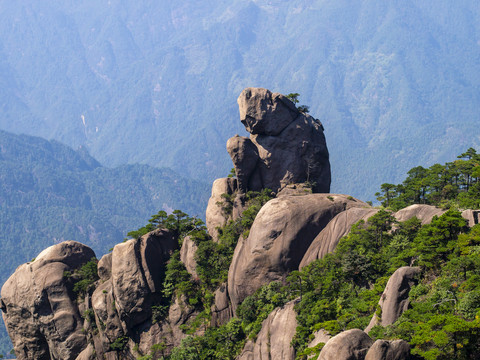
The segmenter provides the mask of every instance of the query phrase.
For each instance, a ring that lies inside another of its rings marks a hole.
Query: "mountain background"
[[[112,168],[102,166],[82,148],[76,151],[54,140],[48,141],[42,138],[8,133],[0,130],[0,285],[4,283],[20,264],[30,261],[45,248],[66,240],[75,240],[90,246],[99,258],[127,237],[127,233],[146,224],[151,215],[162,209],[170,212],[175,209],[181,209],[193,216],[203,218],[210,191],[210,184],[185,178],[169,169],[162,169],[140,164],[122,165]],[[2,321],[0,325],[0,354],[7,355],[12,347]]]
[[[474,0],[383,1],[379,0],[327,0],[187,1],[172,3],[164,1],[22,0],[14,2],[0,1],[0,107],[1,169],[1,259],[8,270],[27,260],[52,243],[73,236],[91,246],[101,255],[110,245],[124,238],[125,232],[144,224],[150,215],[163,208],[179,208],[192,215],[203,216],[210,181],[227,174],[232,165],[225,148],[226,140],[236,133],[246,135],[238,115],[236,99],[244,87],[255,86],[286,94],[300,92],[300,103],[309,105],[311,114],[323,122],[332,166],[332,192],[344,193],[371,201],[383,182],[400,183],[409,168],[447,162],[470,147],[479,148],[480,62],[480,5]],[[50,141],[28,136],[15,136],[11,133],[39,136]],[[11,270],[1,275],[2,282]]]
[[[265,87],[281,93],[299,92],[301,103],[310,105],[310,113],[324,123],[333,171],[332,192],[346,193],[370,201],[382,182],[399,182],[406,171],[414,166],[447,161],[453,155],[479,145],[478,115],[480,74],[480,6],[473,0],[377,1],[282,1],[276,0],[183,2],[171,4],[164,1],[52,1],[0,2],[0,103],[0,128],[16,133],[26,133],[60,141],[75,147],[82,145],[105,166],[115,166],[126,163],[140,163],[171,168],[184,176],[210,181],[227,173],[231,166],[225,147],[226,140],[235,133],[246,134],[239,121],[236,99],[243,88],[250,86]]]

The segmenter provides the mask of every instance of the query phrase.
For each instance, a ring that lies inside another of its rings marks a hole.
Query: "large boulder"
[[[195,243],[190,236],[186,236],[183,241],[180,251],[180,260],[185,266],[187,270],[192,276],[194,278],[198,278],[198,273],[197,275],[196,268],[197,264],[195,258],[195,254],[198,247]]]
[[[315,238],[306,252],[300,264],[300,270],[315,260],[323,258],[328,253],[332,253],[336,248],[341,238],[349,234],[352,226],[354,224],[361,220],[367,220],[379,211],[368,206],[369,207],[353,207],[336,215],[320,233]]]
[[[228,141],[227,148],[235,167],[240,192],[250,190],[259,191],[265,187],[277,192],[287,185],[293,183],[302,183],[307,181],[313,184],[313,192],[329,193],[331,178],[329,156],[322,125],[319,121],[307,114],[300,112],[290,100],[283,95],[261,88],[248,88],[243,90],[238,99],[240,118],[246,129],[251,134],[250,139],[243,137],[236,136]]]
[[[3,286],[1,292],[3,316],[6,326],[13,343],[17,359],[74,359],[87,345],[87,339],[83,331],[83,321],[74,297],[68,277],[63,275],[67,272],[71,273],[96,256],[92,250],[83,244],[73,241],[67,241],[48,248],[39,254],[34,261],[21,265]]]
[[[320,360],[364,360],[369,348],[373,345],[373,340],[363,331],[359,329],[352,329],[343,332],[331,338],[322,349],[318,358]]]
[[[293,102],[283,95],[278,93],[273,93],[266,89],[262,88],[245,88],[237,99],[239,107],[240,118],[247,131],[253,134],[259,134],[271,136],[277,136],[300,115],[300,111],[296,107]]]
[[[376,340],[374,344],[371,346],[366,355],[365,360],[406,360],[410,359],[410,345],[406,341],[402,340],[387,341],[383,340]]]
[[[410,219],[416,216],[420,220],[422,225],[427,224],[431,222],[434,216],[440,216],[447,211],[431,205],[419,204],[414,204],[400,210],[393,214],[397,221],[402,222]]]
[[[233,305],[233,309],[246,298],[262,286],[271,282],[283,279],[291,271],[297,269],[306,251],[315,237],[337,214],[352,207],[363,207],[369,205],[345,195],[325,194],[310,194],[301,196],[284,196],[273,199],[266,203],[259,212],[250,230],[248,238],[239,240],[237,244],[229,270],[228,277],[228,293]]]
[[[381,315],[380,320],[376,314],[375,314],[365,330],[367,333],[376,325],[386,326],[394,323],[408,307],[409,303],[409,297],[408,297],[411,287],[417,283],[417,278],[421,271],[420,267],[412,267],[406,266],[398,269],[394,272],[388,281],[379,303],[381,310]]]
[[[293,300],[280,308],[277,308],[263,321],[261,330],[254,341],[249,340],[237,360],[273,359],[291,360],[295,360],[295,351],[291,345],[291,342],[296,332],[297,323],[296,318],[296,313],[294,309],[295,302]]]

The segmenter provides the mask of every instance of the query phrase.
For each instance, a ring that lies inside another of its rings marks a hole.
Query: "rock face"
[[[241,193],[250,190],[259,191],[265,187],[277,192],[290,183],[302,183],[308,181],[314,184],[313,192],[329,193],[331,178],[329,156],[322,125],[319,121],[307,114],[300,112],[290,100],[283,95],[261,88],[248,88],[243,90],[238,99],[240,118],[246,129],[251,134],[249,138],[237,136],[230,139],[227,144],[227,150],[232,158],[238,180],[238,188]]]
[[[352,207],[369,206],[360,201],[344,195],[324,194],[310,194],[301,196],[284,196],[270,200],[262,208],[258,214],[250,230],[248,238],[238,242],[229,271],[228,280],[228,291],[234,310],[238,304],[260,287],[272,281],[282,280],[290,271],[297,269],[306,251],[315,237],[337,214]]]
[[[185,266],[187,270],[192,276],[197,279],[198,275],[196,272],[196,262],[194,256],[196,251],[198,247],[195,243],[190,236],[186,236],[183,241],[182,246],[180,250],[180,260]]]
[[[276,359],[289,360],[294,360],[296,355],[294,349],[290,344],[296,331],[297,322],[296,321],[296,313],[294,309],[295,302],[293,301],[288,303],[281,308],[277,308],[263,321],[261,330],[255,341],[249,340],[241,353],[236,360]]]
[[[351,329],[343,332],[331,338],[322,349],[318,358],[320,360],[363,360],[374,341],[364,332],[358,329]]]
[[[379,302],[379,305],[382,311],[381,314],[381,320],[379,320],[376,314],[373,317],[367,328],[364,331],[368,333],[375,325],[379,324],[385,326],[393,324],[408,307],[409,301],[408,295],[411,288],[417,281],[416,279],[422,270],[418,267],[410,267],[406,266],[398,269],[394,272],[388,281],[384,291]]]
[[[18,359],[74,359],[87,345],[87,339],[82,330],[83,320],[77,307],[72,298],[67,279],[64,275],[65,270],[71,272],[95,257],[94,251],[78,242],[68,241],[48,248],[38,255],[34,261],[20,266],[4,285],[1,292],[2,301],[5,306],[3,317],[13,344]]]
[[[300,264],[300,268],[302,268],[314,261],[322,258],[328,253],[333,253],[341,238],[349,234],[352,226],[354,224],[361,220],[367,221],[370,217],[374,215],[378,210],[366,207],[353,207],[336,215],[320,233],[316,237],[306,252]]]
[[[228,294],[228,288],[226,283],[223,283],[215,292],[215,301],[211,309],[212,313],[212,326],[218,326],[224,324],[230,320],[234,315],[232,308],[230,304],[230,300]]]
[[[221,195],[225,194],[228,196],[232,196],[237,188],[237,180],[234,178],[221,178],[214,181],[212,188],[211,196],[208,203],[206,211],[206,222],[207,230],[215,241],[218,237],[217,227],[222,227],[231,217],[225,209],[229,205],[227,199]]]

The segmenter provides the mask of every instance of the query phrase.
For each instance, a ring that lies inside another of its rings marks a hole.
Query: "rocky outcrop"
[[[374,341],[364,332],[358,329],[352,329],[343,332],[331,338],[322,349],[318,358],[320,360],[363,360]]]
[[[249,340],[245,346],[240,356],[237,357],[237,360],[272,359],[295,360],[295,351],[291,345],[291,342],[296,331],[297,322],[296,319],[296,313],[294,309],[295,301],[292,301],[280,308],[277,308],[263,321],[261,330],[254,341]]]
[[[377,340],[369,349],[366,355],[365,360],[406,360],[410,359],[410,345],[406,341],[402,340],[387,341],[383,340]]]
[[[207,230],[214,240],[218,240],[218,233],[217,228],[224,226],[229,219],[232,219],[233,211],[233,202],[229,202],[229,199],[234,197],[237,186],[237,179],[233,178],[221,178],[215,180],[212,186],[211,196],[208,203],[206,211],[206,222]]]
[[[480,214],[480,210],[475,210],[467,209],[469,210],[464,210],[462,213],[462,217],[467,220],[468,224],[466,224],[470,227],[472,227],[479,223]]]
[[[116,309],[126,329],[131,328],[147,320],[151,315],[151,306],[155,299],[154,295],[162,291],[162,274],[166,262],[177,245],[173,236],[168,230],[158,229],[138,239],[133,239],[115,246],[112,255],[112,275],[110,279],[112,286]]]
[[[278,93],[271,93],[268,89],[258,88],[248,88],[243,90],[238,99],[240,118],[246,129],[251,134],[249,138],[236,136],[227,141],[227,149],[232,159],[238,180],[238,188],[241,193],[250,190],[259,191],[265,187],[277,192],[290,183],[302,183],[307,181],[313,184],[313,192],[329,193],[331,177],[328,151],[321,123],[309,115],[299,111],[289,99]]]
[[[21,265],[2,287],[1,294],[4,310],[3,317],[8,331],[13,343],[17,359],[75,359],[82,350],[87,347],[87,339],[83,331],[83,320],[74,300],[68,277],[64,276],[65,272],[72,272],[95,257],[94,251],[78,242],[68,241],[51,247],[40,253],[34,261]]]
[[[147,355],[154,344],[163,343],[169,348],[177,346],[185,335],[180,329],[194,314],[194,310],[185,304],[184,300],[176,299],[170,307],[166,317],[153,313],[162,296],[164,266],[179,243],[169,230],[157,229],[138,239],[132,239],[115,246],[112,253],[104,256],[98,263],[97,270],[100,280],[91,286],[95,289],[82,294],[72,293],[76,270],[96,256],[90,248],[74,241],[68,241],[51,247],[40,253],[34,261],[20,266],[2,287],[1,300],[4,319],[13,342],[18,359],[91,359],[94,353],[94,358],[119,359],[135,359],[138,354],[133,350],[134,346]]]
[[[300,264],[300,269],[306,266],[315,260],[323,258],[328,253],[332,253],[337,246],[341,238],[349,234],[352,226],[354,224],[361,220],[367,220],[379,211],[370,207],[353,207],[335,216],[328,224],[315,238],[304,255]]]
[[[374,341],[364,332],[358,329],[352,329],[340,333],[327,341],[318,358],[320,360],[406,360],[410,359],[410,347],[408,343],[402,340],[387,341],[381,340]]]
[[[388,281],[379,303],[381,310],[380,320],[376,313],[365,330],[367,333],[377,324],[384,326],[393,324],[408,307],[409,301],[409,297],[408,297],[411,287],[417,283],[417,278],[421,271],[420,267],[410,267],[406,266],[398,269],[394,272]]]
[[[397,221],[402,222],[410,219],[416,216],[420,220],[422,225],[427,224],[431,222],[434,216],[440,216],[447,211],[431,205],[419,204],[415,204],[409,206],[394,213],[394,217],[395,217]]]
[[[234,310],[238,304],[260,287],[270,282],[283,279],[290,271],[298,269],[299,264],[312,241],[325,226],[339,213],[353,207],[368,207],[368,205],[360,201],[344,195],[326,194],[311,194],[302,196],[284,196],[271,200],[264,205],[258,214],[250,230],[248,238],[238,242],[229,271],[228,280],[228,291]]]

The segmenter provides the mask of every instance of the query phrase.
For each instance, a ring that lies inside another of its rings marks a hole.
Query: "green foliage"
[[[436,164],[427,169],[420,166],[414,167],[408,172],[408,176],[402,184],[395,185],[388,183],[381,184],[381,191],[376,193],[377,200],[381,201],[383,206],[396,210],[415,203],[422,204],[429,204],[439,206],[446,208],[480,208],[480,154],[477,154],[475,149],[469,148],[466,152],[458,156],[457,160],[449,162],[444,165]]]
[[[304,113],[308,113],[309,111],[309,106],[305,105],[297,105],[299,102],[298,97],[299,99],[300,94],[298,93],[290,93],[286,95],[287,98],[293,102],[296,106],[298,110]]]
[[[92,258],[91,260],[84,264],[79,268],[74,270],[73,272],[65,271],[63,274],[64,277],[70,280],[73,285],[73,290],[74,294],[78,297],[84,296],[91,288],[92,290],[92,285],[99,279],[97,269],[98,260],[96,258]]]
[[[270,189],[265,189],[261,192],[248,192],[246,195],[246,208],[242,214],[242,216],[234,221],[230,220],[227,224],[218,230],[219,234],[219,238],[218,242],[214,242],[210,239],[196,239],[198,247],[195,257],[197,264],[197,272],[201,280],[211,291],[227,280],[228,271],[236,244],[240,235],[248,236],[248,232],[258,212],[265,203],[272,198],[272,193]]]
[[[180,210],[174,210],[169,216],[165,211],[161,210],[150,218],[148,224],[134,231],[131,231],[126,235],[133,238],[138,238],[155,229],[160,228],[164,228],[172,231],[178,239],[193,231],[197,231],[205,229],[203,221],[195,217],[191,217]]]
[[[114,340],[114,342],[110,344],[109,349],[112,351],[123,351],[125,348],[127,344],[129,339],[128,336],[122,336],[118,338]]]
[[[298,93],[290,93],[285,96],[295,104],[299,103],[298,97],[301,95]]]
[[[261,324],[274,309],[285,304],[288,299],[286,293],[279,282],[273,282],[256,291],[253,295],[247,297],[237,309],[237,316],[242,322],[242,326],[246,335],[250,337],[255,337],[261,328]]]
[[[217,202],[216,204],[222,208],[222,211],[225,216],[228,217],[232,215],[233,208],[233,204],[235,197],[236,193],[232,194],[225,193],[221,194],[222,200],[222,201]]]
[[[235,168],[232,168],[230,171],[230,172],[227,177],[232,178],[236,177],[236,172]]]
[[[169,360],[205,360],[203,359],[233,360],[239,353],[243,347],[245,342],[245,336],[239,319],[234,318],[226,324],[217,328],[208,328],[203,336],[190,336],[181,341],[181,345],[173,350],[170,356]]]

